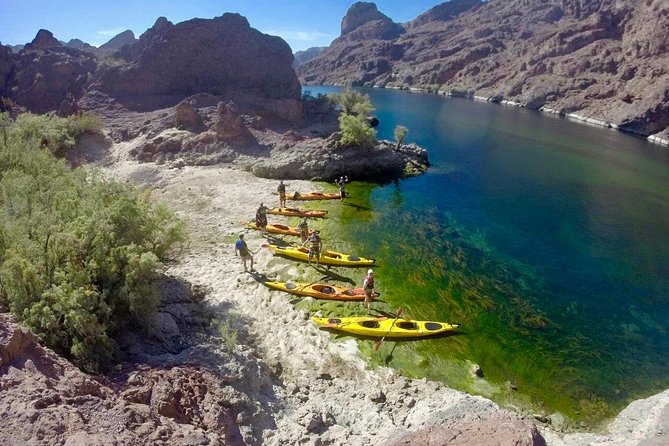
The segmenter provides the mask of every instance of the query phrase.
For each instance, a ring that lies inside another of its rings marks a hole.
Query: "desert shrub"
[[[341,93],[333,95],[333,100],[341,109],[342,113],[356,116],[365,117],[369,115],[374,110],[371,103],[369,96],[360,92],[354,90],[347,86]]]
[[[66,118],[68,131],[75,138],[80,135],[88,133],[94,133],[101,134],[103,128],[101,119],[96,115],[84,113],[77,113]]]
[[[49,149],[53,154],[60,155],[74,147],[77,137],[85,133],[102,133],[102,122],[97,116],[85,114],[73,115],[67,118],[62,118],[51,113],[43,115],[35,115],[28,112],[17,116],[11,127],[11,131],[16,133],[19,140],[34,142],[40,146]]]
[[[43,145],[43,138],[57,137],[62,141],[62,128],[70,139],[74,137],[62,118],[28,115],[8,124],[6,142],[0,138],[0,302],[52,348],[66,355],[82,368],[95,371],[107,368],[114,357],[116,346],[113,337],[128,324],[142,324],[155,309],[159,301],[152,287],[162,261],[170,259],[185,239],[185,225],[170,210],[152,200],[148,192],[129,185],[103,180],[90,171],[68,168],[63,161],[55,158],[49,145]],[[42,124],[53,127],[49,129],[40,128]]]
[[[339,117],[340,130],[342,131],[341,143],[345,145],[357,145],[363,147],[368,147],[373,145],[376,141],[376,131],[369,124],[365,117],[342,113]]]

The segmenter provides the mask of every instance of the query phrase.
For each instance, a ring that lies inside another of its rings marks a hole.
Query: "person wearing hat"
[[[244,271],[248,271],[247,268],[247,260],[250,260],[250,271],[254,271],[253,266],[253,256],[244,239],[244,234],[240,234],[238,239],[235,244],[235,256],[240,255],[242,260],[244,268]]]
[[[268,208],[264,204],[263,202],[260,202],[260,206],[257,210],[255,218],[256,226],[261,229],[263,235],[266,235],[267,232],[266,229],[268,223],[267,216],[267,212]]]
[[[302,247],[304,247],[308,242],[309,246],[309,250],[308,263],[311,265],[312,257],[316,257],[317,266],[321,265],[320,264],[320,254],[322,247],[322,241],[319,234],[321,232],[313,229],[312,229],[307,239],[303,242]]]
[[[365,297],[363,305],[367,308],[367,312],[370,313],[373,300],[374,296],[374,281],[373,270],[369,269],[364,279],[363,284],[363,288],[365,295]]]

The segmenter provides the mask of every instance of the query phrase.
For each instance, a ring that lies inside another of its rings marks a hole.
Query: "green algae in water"
[[[574,420],[595,423],[615,413],[628,401],[632,392],[621,392],[629,378],[624,368],[615,372],[617,359],[602,351],[594,339],[569,327],[565,328],[541,309],[542,295],[548,292],[536,271],[514,259],[506,258],[494,250],[480,231],[469,232],[450,217],[433,209],[418,213],[406,213],[397,209],[373,210],[371,197],[374,186],[356,183],[348,187],[354,197],[343,206],[328,204],[331,218],[322,224],[325,244],[332,248],[378,258],[380,264],[374,269],[383,300],[374,307],[391,312],[403,307],[406,315],[416,319],[439,320],[462,324],[460,335],[410,342],[385,342],[380,352],[374,351],[374,341],[360,340],[360,349],[373,364],[393,366],[409,377],[439,380],[452,387],[492,398],[497,401],[549,412],[560,411]],[[300,304],[301,308],[328,315],[350,316],[364,314],[361,304],[309,300]],[[358,287],[364,275],[364,270],[338,268],[335,273]],[[638,327],[623,324],[620,336],[626,339],[638,336]],[[485,380],[476,379],[469,371],[471,362],[479,363],[485,374]],[[565,312],[572,315],[580,312],[578,302],[572,302]],[[616,377],[620,380],[616,387],[610,377]],[[508,390],[509,382],[516,390]]]

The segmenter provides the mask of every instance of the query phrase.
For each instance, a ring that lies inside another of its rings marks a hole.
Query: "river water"
[[[376,89],[359,89],[370,96],[380,122],[378,137],[392,140],[396,124],[408,127],[407,142],[415,142],[427,149],[433,166],[423,175],[383,185],[352,181],[347,190],[353,195],[345,206],[330,205],[337,236],[360,254],[381,260],[375,276],[387,308],[402,308],[413,318],[462,323],[462,334],[446,338],[384,345],[381,353],[374,352],[371,343],[360,343],[372,361],[388,364],[411,376],[437,379],[459,389],[481,394],[503,403],[519,404],[548,412],[559,411],[572,420],[596,423],[620,410],[629,401],[669,388],[669,149],[617,131],[575,123],[528,110],[435,95]],[[338,87],[304,87],[314,95],[339,91]],[[486,380],[474,378],[468,370],[472,362],[480,365]],[[361,280],[363,271],[347,274]]]

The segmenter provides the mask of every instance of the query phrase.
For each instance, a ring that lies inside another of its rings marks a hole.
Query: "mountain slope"
[[[669,5],[665,0],[634,1],[630,0],[492,0],[488,2],[454,0],[436,7],[403,26],[404,32],[394,39],[364,38],[344,33],[316,58],[299,67],[298,74],[303,82],[309,84],[345,84],[393,87],[413,87],[448,93],[483,96],[495,100],[511,100],[536,109],[544,107],[567,113],[575,112],[618,125],[624,130],[647,135],[657,133],[669,127]]]

